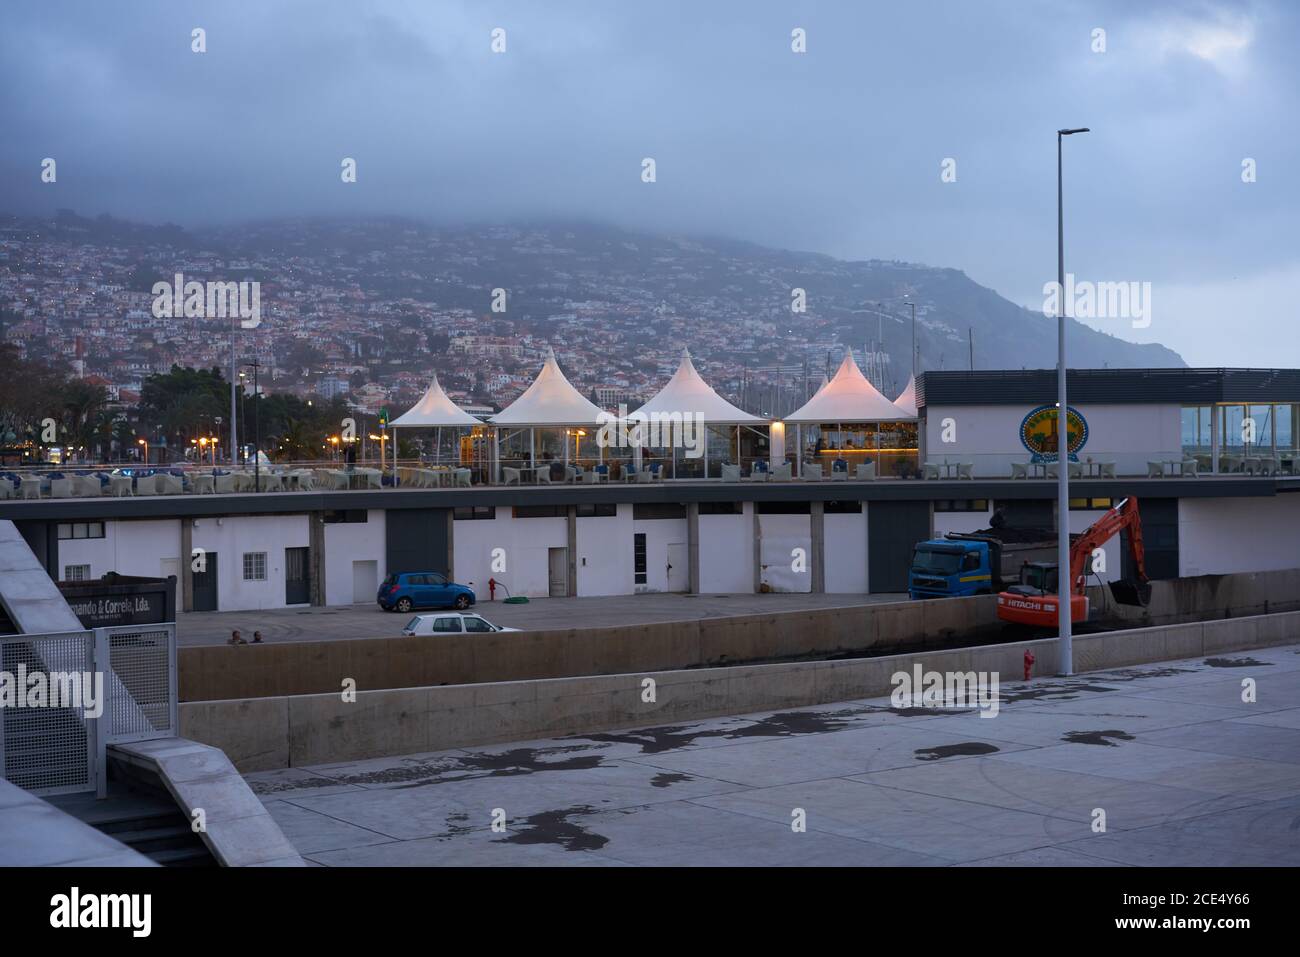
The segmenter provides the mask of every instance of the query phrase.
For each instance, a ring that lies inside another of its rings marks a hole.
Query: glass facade
[[[1181,440],[1184,457],[1196,459],[1202,470],[1223,473],[1295,473],[1300,455],[1300,439],[1296,426],[1300,419],[1300,403],[1257,404],[1222,403],[1216,405],[1184,406],[1181,411]]]

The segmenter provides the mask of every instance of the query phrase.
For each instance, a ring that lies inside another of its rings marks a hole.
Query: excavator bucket
[[[1117,580],[1110,583],[1110,587],[1113,598],[1119,604],[1142,607],[1146,607],[1149,603],[1151,595],[1151,584],[1147,582],[1130,580]]]

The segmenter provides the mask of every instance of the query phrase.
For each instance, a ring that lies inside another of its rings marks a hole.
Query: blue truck
[[[973,533],[949,533],[943,537],[920,542],[915,546],[909,576],[909,595],[911,599],[969,596],[1001,593],[1007,582],[1018,581],[1021,567],[1027,562],[1052,561],[1056,556],[1056,544],[1053,531],[1044,529],[991,528]]]

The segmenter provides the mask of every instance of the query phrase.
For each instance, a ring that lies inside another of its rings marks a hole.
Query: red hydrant
[[[489,591],[489,601],[495,601],[495,589],[497,584],[494,578],[490,578],[488,583]]]
[[[1031,676],[1032,668],[1035,662],[1035,657],[1030,651],[1026,650],[1024,653],[1024,680],[1030,680]]]

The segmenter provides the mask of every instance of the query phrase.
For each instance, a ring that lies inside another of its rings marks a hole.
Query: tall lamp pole
[[[1063,234],[1062,144],[1065,136],[1089,132],[1089,128],[1058,129],[1058,413],[1057,423],[1058,481],[1058,580],[1057,584],[1060,651],[1060,674],[1067,676],[1073,674],[1071,600],[1074,582],[1071,581],[1069,523],[1068,422],[1067,394],[1065,277]]]
[[[247,368],[252,368],[254,373],[254,465],[255,491],[260,492],[260,391],[258,383],[258,376],[260,365],[255,358],[251,363],[246,364]]]
[[[230,435],[230,452],[232,469],[238,468],[237,406],[237,391],[238,384],[236,350],[236,330],[238,326],[238,318],[232,318],[230,337],[231,404]]]

